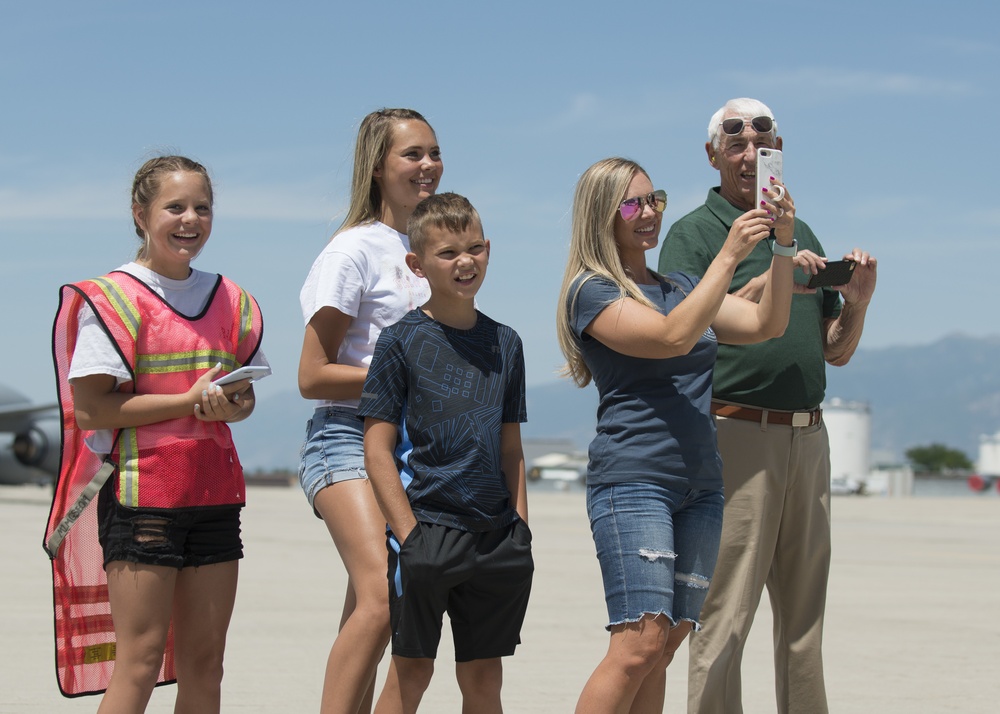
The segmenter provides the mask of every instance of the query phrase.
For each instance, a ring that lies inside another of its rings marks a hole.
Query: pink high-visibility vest
[[[220,275],[202,314],[189,318],[179,314],[140,280],[117,270],[101,278],[63,286],[53,332],[53,350],[62,415],[63,441],[61,465],[43,546],[74,507],[81,512],[51,556],[53,571],[57,676],[61,692],[67,696],[102,693],[106,688],[114,666],[115,642],[100,544],[97,538],[96,502],[79,503],[81,494],[105,460],[85,447],[83,430],[77,426],[68,375],[78,332],[78,315],[85,302],[89,304],[134,377],[121,390],[140,393],[177,393],[187,391],[200,375],[221,361],[224,375],[250,361],[261,346],[262,318],[255,300],[235,284]],[[119,430],[111,456],[115,494],[123,505],[131,507],[181,508],[242,504],[245,500],[245,484],[228,425],[222,422],[200,422],[193,415],[152,425]],[[172,628],[158,682],[175,681]]]

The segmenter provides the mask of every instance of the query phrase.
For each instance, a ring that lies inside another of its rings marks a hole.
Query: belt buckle
[[[794,412],[792,416],[791,426],[795,428],[803,428],[811,425],[812,416],[812,412]]]

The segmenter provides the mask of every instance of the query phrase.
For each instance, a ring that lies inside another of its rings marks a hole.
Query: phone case
[[[850,282],[852,278],[854,269],[857,265],[855,261],[846,260],[828,262],[826,268],[810,278],[807,287],[814,288],[844,285]]]
[[[260,379],[269,374],[268,368],[259,366],[245,366],[239,368],[233,372],[217,379],[212,384],[221,385],[227,384],[249,378],[253,381]]]
[[[757,168],[756,172],[757,192],[757,197],[753,207],[760,207],[760,200],[767,200],[766,195],[761,189],[771,187],[770,177],[774,176],[777,181],[783,182],[783,156],[781,150],[768,148],[758,148],[757,153]]]

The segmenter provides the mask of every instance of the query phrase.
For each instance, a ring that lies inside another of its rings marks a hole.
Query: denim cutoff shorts
[[[700,628],[699,618],[717,559],[722,527],[724,499],[722,489],[677,491],[652,483],[627,482],[587,486],[587,508],[602,574],[609,620],[608,629],[616,625],[639,621],[645,616],[666,615],[675,626],[682,621],[691,621],[696,629]]]
[[[300,453],[299,482],[315,513],[314,499],[317,493],[324,488],[342,481],[367,478],[364,464],[363,437],[364,420],[352,410],[341,407],[319,407],[306,424],[306,436]]]

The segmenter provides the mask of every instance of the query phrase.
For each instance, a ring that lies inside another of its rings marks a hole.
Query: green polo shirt
[[[822,289],[813,294],[793,294],[789,324],[782,337],[751,345],[720,345],[714,374],[713,393],[714,398],[770,409],[801,410],[817,407],[824,399],[826,382],[823,349],[823,318],[835,318],[840,312],[840,296],[836,290]],[[717,187],[710,190],[705,203],[673,224],[667,234],[659,257],[659,272],[682,271],[701,277],[721,249],[733,222],[744,212],[722,198]],[[736,269],[729,292],[739,290],[751,279],[767,271],[770,267],[772,238],[758,244]],[[794,234],[799,250],[808,249],[820,255],[825,254],[818,240],[806,223],[796,218]],[[803,271],[795,270],[795,281],[804,284],[809,280]]]

